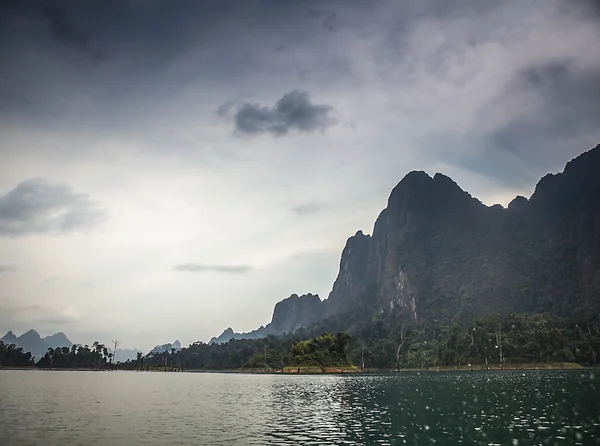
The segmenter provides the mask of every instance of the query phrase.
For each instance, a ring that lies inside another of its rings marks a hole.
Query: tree
[[[116,362],[116,357],[117,349],[120,344],[120,341],[117,339],[116,339],[112,341],[112,342],[114,346],[113,354],[114,362]]]
[[[405,332],[404,331],[402,326],[401,325],[399,333],[396,337],[397,348],[396,349],[396,361],[397,371],[400,372],[400,356],[401,350],[406,340]]]

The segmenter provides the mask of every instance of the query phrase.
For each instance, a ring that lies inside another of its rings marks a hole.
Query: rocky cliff
[[[272,316],[271,322],[265,326],[253,331],[245,333],[235,333],[232,328],[228,328],[220,335],[211,339],[209,343],[220,343],[227,342],[232,339],[254,339],[261,338],[271,335],[281,335],[293,332],[300,328],[307,327],[316,322],[322,319],[322,302],[318,295],[308,294],[300,296],[294,294],[276,304]]]
[[[378,217],[371,238],[360,234],[349,239],[343,252],[339,273],[329,297],[324,301],[327,316],[335,316],[359,307],[374,312],[401,307],[409,318],[464,320],[493,311],[548,312],[566,317],[574,311],[586,311],[598,307],[600,296],[600,145],[567,164],[563,173],[545,176],[538,184],[531,198],[518,197],[505,209],[500,206],[486,206],[461,189],[453,180],[441,174],[431,177],[423,172],[410,172],[392,191],[386,208]]]
[[[342,252],[338,276],[327,299],[321,302],[311,298],[293,296],[277,304],[270,324],[246,335],[253,337],[288,333],[326,318],[334,318],[353,313],[365,319],[374,313],[399,309],[405,318],[426,320],[469,321],[474,317],[494,311],[543,312],[569,317],[575,313],[598,312],[600,304],[600,145],[568,163],[562,173],[547,175],[538,182],[532,197],[516,197],[506,209],[499,205],[487,206],[460,188],[452,179],[439,173],[433,176],[417,171],[408,173],[391,192],[387,206],[378,216],[371,237],[360,231],[348,239]]]

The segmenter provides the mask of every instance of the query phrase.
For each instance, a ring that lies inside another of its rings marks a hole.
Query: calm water
[[[600,379],[591,372],[528,372],[414,373],[395,376],[296,376],[170,373],[1,371],[0,376],[0,445],[42,444],[47,445],[153,445],[176,444],[221,445],[286,445],[365,444],[454,445],[539,445],[600,444]]]

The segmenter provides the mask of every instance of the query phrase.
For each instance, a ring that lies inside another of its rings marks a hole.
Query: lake
[[[290,376],[233,374],[47,371],[0,371],[0,445],[136,445],[192,444],[203,445],[394,445],[398,444],[419,445],[549,445],[600,444],[600,379],[591,371],[568,371],[411,373],[377,376]]]

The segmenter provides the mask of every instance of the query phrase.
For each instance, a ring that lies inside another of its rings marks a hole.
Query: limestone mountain
[[[0,339],[4,344],[13,344],[17,347],[21,347],[24,352],[31,352],[32,356],[38,358],[44,355],[48,348],[66,347],[70,348],[73,344],[66,336],[64,333],[60,332],[53,335],[42,338],[37,331],[32,329],[17,337],[11,330],[5,336]]]
[[[549,313],[567,318],[598,313],[600,305],[600,145],[568,163],[562,173],[547,175],[539,181],[531,198],[517,197],[505,208],[499,205],[487,206],[460,188],[452,179],[439,173],[431,177],[424,172],[409,172],[391,192],[387,206],[378,216],[371,236],[359,231],[347,241],[342,253],[338,275],[327,299],[321,302],[313,299],[306,305],[289,305],[282,314],[282,320],[302,323],[273,324],[281,302],[276,305],[273,320],[268,326],[245,335],[256,337],[289,332],[326,318],[330,323],[337,318],[336,326],[347,329],[348,324],[368,319],[372,314],[398,309],[406,318],[415,320],[469,321],[477,316],[493,312]],[[222,334],[231,337],[231,331]]]
[[[543,312],[569,317],[575,312],[582,313],[597,311],[600,301],[600,145],[569,162],[562,173],[545,176],[537,185],[531,198],[518,197],[505,209],[498,205],[489,207],[472,197],[446,176],[437,174],[432,178],[423,172],[410,172],[392,191],[386,208],[378,217],[371,237],[358,233],[349,239],[343,252],[338,277],[328,298],[324,303],[326,316],[335,316],[360,308],[373,312],[385,311],[398,306],[405,310],[406,317],[425,320],[466,321],[492,311]]]
[[[322,319],[321,308],[322,310],[322,302],[318,295],[309,293],[301,296],[294,294],[276,304],[272,316],[271,322],[265,326],[261,326],[256,330],[245,333],[235,333],[232,328],[228,328],[219,336],[211,339],[209,343],[222,343],[227,342],[232,339],[252,339],[263,338],[269,335],[281,335],[294,332],[300,328],[307,327],[316,322]]]

